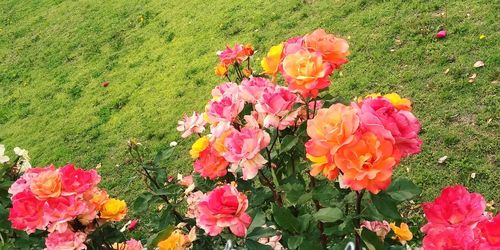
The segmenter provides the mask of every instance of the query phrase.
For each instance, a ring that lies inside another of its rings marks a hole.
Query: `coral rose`
[[[399,151],[393,145],[390,141],[370,132],[367,132],[358,136],[351,142],[338,150],[334,157],[335,164],[343,173],[343,183],[352,189],[357,191],[365,189],[374,194],[386,189],[390,185],[393,168],[399,163],[400,157]]]
[[[105,220],[112,221],[121,221],[125,216],[127,212],[127,206],[125,202],[121,200],[115,199],[110,199],[105,202],[100,211],[100,218]]]
[[[220,154],[214,147],[209,145],[208,147],[199,154],[199,158],[195,161],[194,166],[194,170],[202,176],[207,177],[212,180],[216,179],[217,177],[221,177],[227,175],[227,168],[230,163],[224,159]]]
[[[231,163],[231,171],[235,172],[239,166],[241,166],[243,175],[242,178],[245,180],[254,178],[257,174],[259,169],[261,169],[266,162],[265,158],[259,152],[268,145],[270,141],[270,135],[262,129],[245,127],[238,131],[234,131],[225,138],[224,145],[227,150],[223,155],[225,159]]]
[[[230,231],[235,235],[239,237],[244,237],[252,220],[250,216],[245,212],[248,207],[248,201],[246,195],[240,192],[232,185],[227,184],[216,188],[207,194],[199,203],[198,207],[199,215],[196,219],[197,225],[201,228],[205,230],[208,235],[213,236],[220,234],[225,227],[229,227]]]
[[[403,110],[397,110],[391,102],[385,98],[379,97],[375,98],[368,98],[363,100],[359,111],[359,115],[361,120],[362,130],[372,131],[374,133],[392,141],[400,151],[403,156],[419,153],[421,150],[422,141],[418,136],[420,129],[420,124],[418,120],[411,112]]]
[[[470,227],[466,226],[454,228],[448,227],[443,227],[432,231],[427,234],[422,241],[423,249],[426,250],[472,250],[477,244],[474,239],[474,232]],[[487,248],[481,248],[484,249],[489,249]]]
[[[307,132],[310,138],[306,145],[307,158],[313,162],[311,175],[315,176],[321,173],[329,179],[332,180],[336,178],[338,174],[338,170],[335,165],[333,158],[334,155],[340,147],[349,143],[354,139],[354,134],[359,126],[359,119],[354,108],[340,104],[335,104],[327,108],[318,110],[317,115],[312,119],[308,120]]]
[[[276,75],[278,71],[281,60],[284,45],[281,43],[279,44],[271,47],[269,51],[266,56],[262,59],[261,64],[265,74],[272,76],[273,82],[274,82]]]
[[[62,187],[61,178],[60,173],[51,166],[51,169],[45,170],[32,179],[31,178],[30,188],[31,192],[39,199],[44,200],[50,198],[58,197],[61,195]]]
[[[44,203],[46,202],[37,199],[29,190],[25,190],[16,194],[12,198],[12,208],[9,209],[9,216],[8,220],[12,223],[12,228],[19,230],[24,230],[29,234],[34,232],[38,229],[43,230],[47,226],[48,222],[44,217],[43,211]]]
[[[95,186],[100,182],[101,178],[95,170],[85,170],[78,168],[75,169],[74,165],[68,164],[58,170],[61,175],[62,189],[62,195],[66,196],[68,195],[81,194]]]
[[[315,51],[319,52],[323,55],[324,60],[330,63],[336,68],[338,68],[342,65],[348,62],[347,56],[349,55],[349,46],[346,40],[340,38],[336,38],[334,35],[326,33],[323,29],[316,29],[313,33],[309,34],[304,37],[304,46],[309,49]]]
[[[46,250],[61,250],[65,249],[78,250],[87,249],[87,247],[84,243],[87,237],[86,233],[80,232],[74,232],[69,229],[63,232],[58,232],[56,231],[49,233],[45,241],[46,246]]]
[[[330,64],[324,61],[320,53],[308,51],[308,50],[303,49],[291,54],[289,54],[284,57],[281,67],[281,71],[287,83],[290,90],[299,92],[304,97],[313,96],[311,97],[316,97],[321,89],[327,88],[330,84],[329,76],[334,68]]]

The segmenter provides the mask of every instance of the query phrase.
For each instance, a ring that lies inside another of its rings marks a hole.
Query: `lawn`
[[[461,183],[495,201],[500,203],[500,186],[499,161],[500,147],[499,44],[500,26],[497,17],[500,7],[492,1],[403,1],[229,1],[29,1],[4,0],[0,5],[0,143],[10,147],[19,146],[29,149],[33,165],[64,164],[70,161],[88,169],[100,163],[105,186],[113,193],[129,200],[144,188],[139,180],[133,178],[132,170],[123,166],[127,138],[136,137],[154,152],[166,147],[174,140],[180,142],[174,160],[164,167],[170,173],[189,172],[192,168],[187,149],[192,141],[181,140],[175,128],[181,114],[203,109],[211,89],[221,81],[212,73],[217,60],[215,52],[234,42],[253,43],[257,49],[255,57],[257,62],[270,47],[292,36],[308,33],[319,27],[347,39],[351,47],[350,62],[334,78],[329,93],[349,99],[373,92],[396,92],[412,100],[414,111],[422,123],[423,152],[404,161],[396,172],[414,180],[423,190],[422,200],[430,200],[447,184]],[[448,37],[438,40],[434,35],[441,29],[447,29]],[[483,68],[473,68],[474,63],[480,60],[486,64]],[[437,160],[444,156],[448,157],[441,165]],[[103,87],[102,82],[109,82],[109,87]]]

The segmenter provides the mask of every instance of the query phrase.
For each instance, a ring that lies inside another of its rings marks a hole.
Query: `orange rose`
[[[52,167],[38,174],[39,175],[32,179],[30,186],[32,193],[39,199],[46,200],[44,199],[59,197],[61,193],[62,188],[61,177],[59,173]]]
[[[314,51],[320,52],[325,60],[332,64],[335,68],[339,68],[343,64],[347,63],[349,59],[345,58],[349,55],[349,46],[346,40],[339,38],[337,38],[331,34],[326,33],[323,29],[317,29],[312,33],[304,37],[304,43],[305,47]]]
[[[220,77],[222,77],[226,76],[228,72],[228,68],[227,65],[225,65],[221,63],[222,64],[218,64],[215,69],[215,74]]]
[[[307,158],[313,162],[312,169],[310,173],[314,176],[322,172],[328,179],[332,180],[336,178],[338,174],[338,170],[335,165],[333,160],[333,156],[340,147],[351,142],[354,138],[354,134],[359,126],[359,118],[355,109],[350,106],[346,106],[342,104],[335,104],[327,108],[318,110],[317,115],[312,119],[308,121],[307,132],[311,139],[306,144]]]
[[[108,199],[104,204],[101,209],[100,212],[100,218],[105,220],[114,221],[119,221],[123,219],[128,211],[126,203],[124,201],[116,199]]]
[[[289,89],[293,91],[297,91],[305,97],[309,96],[316,97],[320,90],[326,88],[331,84],[328,78],[334,68],[331,65],[323,59],[320,53],[316,52],[312,52],[302,49],[294,53],[286,55],[283,60],[282,71],[283,76],[288,84]]]
[[[243,46],[243,50],[242,52],[244,55],[249,57],[253,55],[254,53],[254,48],[251,44],[247,44]]]
[[[364,189],[368,189],[371,193],[376,194],[380,191],[386,189],[390,184],[393,169],[400,160],[400,153],[394,146],[391,141],[385,139],[380,137],[371,132],[366,132],[360,135],[350,143],[340,148],[334,156],[335,165],[343,172],[343,182],[352,189],[358,191]]]
[[[390,226],[393,231],[395,235],[393,238],[395,240],[401,241],[399,242],[404,245],[408,241],[409,241],[413,238],[413,234],[412,233],[409,229],[408,225],[405,223],[401,223],[399,228],[395,223],[390,223]]]
[[[188,236],[183,234],[181,230],[174,230],[176,231],[172,232],[168,238],[158,243],[158,249],[161,250],[182,250],[187,249],[187,247],[190,243]]]

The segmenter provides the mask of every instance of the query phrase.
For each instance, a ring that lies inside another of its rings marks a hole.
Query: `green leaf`
[[[282,153],[288,152],[290,150],[296,145],[299,139],[299,137],[292,135],[288,135],[284,137],[281,144],[280,151]]]
[[[403,178],[396,178],[391,184],[387,190],[386,191],[387,194],[391,196],[394,200],[399,201],[403,201],[411,199],[417,196],[421,193],[421,191],[418,186],[417,187],[414,183],[407,179]]]
[[[299,232],[299,223],[297,219],[289,210],[289,209],[283,207],[279,207],[275,204],[272,204],[272,209],[274,221],[276,222],[281,229],[287,230],[293,232]]]
[[[380,192],[376,195],[371,194],[372,199],[373,203],[379,212],[386,217],[392,219],[400,219],[401,217],[398,211],[396,201],[393,200],[387,193],[383,192]]]
[[[247,238],[258,240],[258,239],[263,238],[274,236],[277,234],[277,230],[273,228],[269,227],[256,227],[252,232],[247,235]]]
[[[256,241],[251,239],[247,239],[245,242],[246,246],[248,250],[272,250],[272,247],[267,245],[264,245]]]
[[[368,250],[378,250],[385,249],[384,245],[380,240],[377,235],[373,232],[365,229],[365,230],[362,231],[361,236],[362,239],[366,246]]]
[[[327,207],[328,208],[323,208],[319,210],[314,214],[314,218],[322,222],[334,222],[341,219],[343,217],[343,213],[339,208]]]
[[[162,160],[165,160],[171,157],[173,153],[175,148],[174,147],[170,147],[157,153],[157,154],[154,160],[154,162],[157,166]]]
[[[303,242],[304,238],[303,236],[293,236],[289,237],[287,242],[289,250],[290,249],[297,249],[302,242]]]
[[[307,232],[310,226],[313,219],[312,215],[308,214],[303,214],[298,217],[298,219],[300,227],[300,232]]]
[[[149,206],[149,202],[150,202],[153,196],[153,194],[147,192],[138,196],[132,204],[132,209],[137,213],[141,213],[145,211],[146,211]]]
[[[302,242],[302,243],[299,247],[300,250],[315,250],[322,249],[322,248],[321,244],[319,240],[307,239],[306,240]]]
[[[258,210],[252,218],[252,222],[249,227],[248,230],[248,234],[251,234],[253,230],[262,226],[265,224],[266,218],[265,214],[262,211]]]
[[[168,226],[168,227],[155,234],[151,235],[147,242],[147,248],[148,250],[152,250],[157,247],[158,243],[163,240],[169,237],[172,232],[174,231],[175,227],[173,226]]]

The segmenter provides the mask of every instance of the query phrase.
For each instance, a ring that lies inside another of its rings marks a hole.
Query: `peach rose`
[[[338,68],[342,65],[348,62],[347,56],[349,55],[349,46],[346,40],[339,38],[337,38],[331,34],[326,33],[324,29],[316,29],[313,33],[309,34],[304,37],[304,46],[309,49],[315,51],[319,52],[323,55],[324,60],[330,63],[336,68]]]
[[[37,176],[32,179],[30,185],[30,189],[35,196],[41,200],[45,200],[49,198],[54,198],[60,196],[62,191],[62,185],[60,173],[52,167],[47,170],[42,172]]]
[[[287,83],[290,90],[299,92],[302,96],[307,97],[309,96],[316,97],[321,89],[327,88],[330,84],[330,80],[328,78],[334,68],[331,65],[323,59],[321,54],[317,52],[312,52],[305,49],[301,49],[294,53],[286,55],[281,66],[281,71]]]

